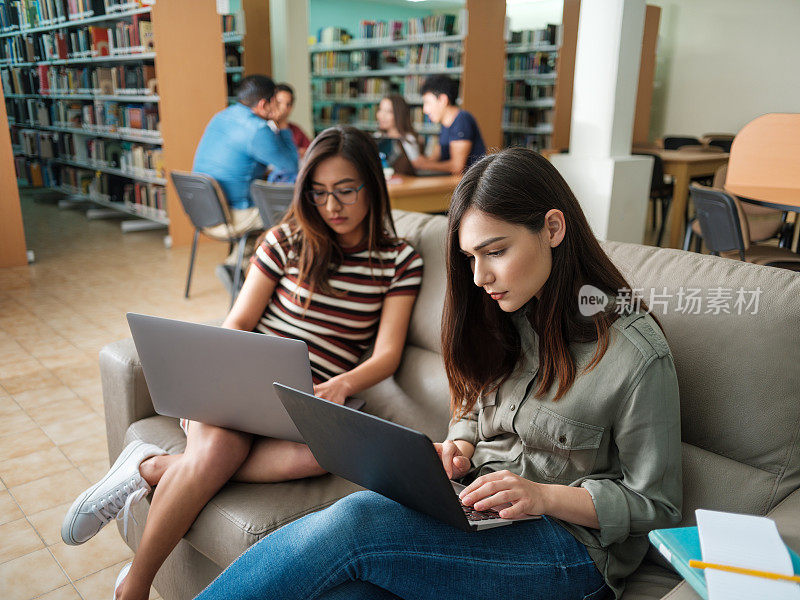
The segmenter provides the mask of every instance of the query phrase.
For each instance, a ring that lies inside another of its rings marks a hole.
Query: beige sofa
[[[667,313],[657,310],[673,352],[681,390],[684,488],[684,524],[694,524],[694,510],[698,507],[769,515],[776,519],[787,543],[800,551],[800,295],[800,276],[791,272],[673,250],[610,242],[603,246],[634,287],[672,294]],[[190,599],[251,544],[287,522],[325,507],[358,487],[331,475],[285,484],[229,484],[206,507],[160,571],[154,585],[165,600]],[[439,328],[445,280],[443,247],[446,224],[444,217],[396,212],[397,229],[422,253],[426,264],[422,289],[415,307],[403,361],[396,375],[362,394],[369,412],[425,432],[434,441],[444,437],[448,419],[448,391],[440,353]],[[126,339],[103,348],[100,357],[110,458],[114,460],[127,441],[145,439],[175,453],[183,449],[186,440],[175,419],[155,415],[133,343]],[[762,290],[757,314],[738,314],[732,301],[730,314],[686,314],[676,311],[679,290],[721,288]],[[653,551],[629,580],[624,600],[667,598],[674,600],[699,598]],[[130,524],[128,545],[137,548],[149,503],[136,504],[134,513],[140,525]]]

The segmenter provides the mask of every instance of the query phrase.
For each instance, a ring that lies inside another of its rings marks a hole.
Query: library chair
[[[710,146],[715,146],[720,148],[725,152],[730,152],[731,146],[735,136],[735,134],[723,133],[706,133],[700,138],[704,143]]]
[[[748,221],[738,198],[721,190],[692,184],[689,190],[696,209],[698,223],[706,246],[712,255],[721,256],[756,264],[800,271],[800,255],[784,248],[760,244],[750,243]]]
[[[653,165],[649,198],[653,204],[652,208],[651,229],[656,229],[656,213],[657,205],[660,204],[660,223],[657,236],[656,245],[660,246],[663,236],[671,202],[673,195],[673,182],[665,182],[663,161],[658,154],[642,151],[632,153],[636,155],[649,156],[653,158]]]
[[[228,243],[230,253],[236,248],[237,252],[231,295],[231,305],[232,307],[238,293],[241,281],[242,265],[246,242],[250,234],[260,231],[260,228],[236,234],[230,227],[232,223],[227,201],[223,191],[216,180],[208,175],[190,172],[172,171],[170,174],[185,212],[195,228],[192,245],[184,297],[189,299],[189,294],[198,240],[200,232],[212,239]],[[219,225],[226,225],[227,235],[220,236],[213,233],[207,229]]]
[[[663,148],[666,150],[679,150],[682,146],[695,145],[702,145],[701,141],[696,137],[684,136],[665,136],[663,139]]]
[[[287,211],[292,202],[294,191],[294,184],[269,183],[263,180],[255,180],[251,183],[250,190],[250,196],[258,210],[265,229],[266,231],[280,222],[283,216]]]
[[[785,247],[791,239],[792,224],[786,222],[786,212],[748,203],[740,202],[742,209],[747,218],[750,243],[757,243],[766,241],[773,238],[778,238],[780,247]],[[696,219],[687,220],[687,226],[683,249],[689,250],[692,240],[696,241],[695,251],[700,252],[702,233]],[[716,170],[713,178],[712,187],[718,190],[724,190],[727,173],[727,165],[722,165]]]

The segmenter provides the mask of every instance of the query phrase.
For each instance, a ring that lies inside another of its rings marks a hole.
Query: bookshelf
[[[390,93],[401,93],[410,105],[412,121],[417,132],[431,144],[439,130],[422,113],[420,89],[425,77],[432,74],[447,74],[460,81],[463,71],[463,45],[467,28],[465,11],[461,10],[458,14],[440,15],[388,21],[362,21],[357,32],[351,33],[339,27],[328,27],[320,31],[316,43],[309,47],[312,84],[312,106],[315,133],[333,124],[348,123],[368,131],[377,131],[376,112],[380,99]]]
[[[197,39],[220,39],[222,31],[214,0],[171,0],[145,7],[147,1],[87,0],[0,0],[0,75],[2,79],[3,107],[9,114],[0,125],[10,127],[9,164],[17,170],[19,185],[34,184],[64,192],[74,201],[87,201],[139,219],[122,221],[122,231],[169,227],[166,245],[190,243],[192,227],[167,179],[169,169],[191,170],[194,149],[208,120],[225,104],[223,48],[196,44]],[[38,9],[23,22],[18,13],[8,20],[8,6]],[[173,119],[174,127],[161,127],[166,117]],[[188,60],[184,48],[195,47]],[[187,68],[187,60],[203,68]]]
[[[228,104],[235,102],[235,90],[242,77],[254,74],[271,75],[271,61],[269,3],[262,0],[243,0],[239,11],[232,15],[222,15],[222,39],[225,57],[224,62],[226,75]]]
[[[48,0],[38,1],[0,1],[0,75],[10,122],[17,174],[21,184],[54,189],[68,194],[71,200],[89,201],[145,220],[122,222],[123,231],[161,227],[168,224],[159,121],[154,60],[156,53],[149,7],[139,2],[122,2],[115,0]]]

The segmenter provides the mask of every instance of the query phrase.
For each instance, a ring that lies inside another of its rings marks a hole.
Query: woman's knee
[[[192,433],[193,434],[188,442],[183,461],[184,465],[205,468],[219,467],[223,468],[238,467],[248,456],[252,443],[252,435],[223,428],[201,424],[192,423],[192,427],[199,425]]]

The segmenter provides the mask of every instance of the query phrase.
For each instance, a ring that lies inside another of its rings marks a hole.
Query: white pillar
[[[275,82],[288,82],[295,89],[295,103],[291,121],[296,123],[313,139],[310,71],[308,47],[309,27],[309,4],[307,0],[270,0],[270,39],[272,55],[272,74]]]
[[[645,12],[645,0],[592,0],[581,2],[575,70],[569,154],[556,154],[550,159],[568,182],[579,201],[595,234],[601,239],[642,243],[644,236],[652,167],[652,158],[630,155]]]

